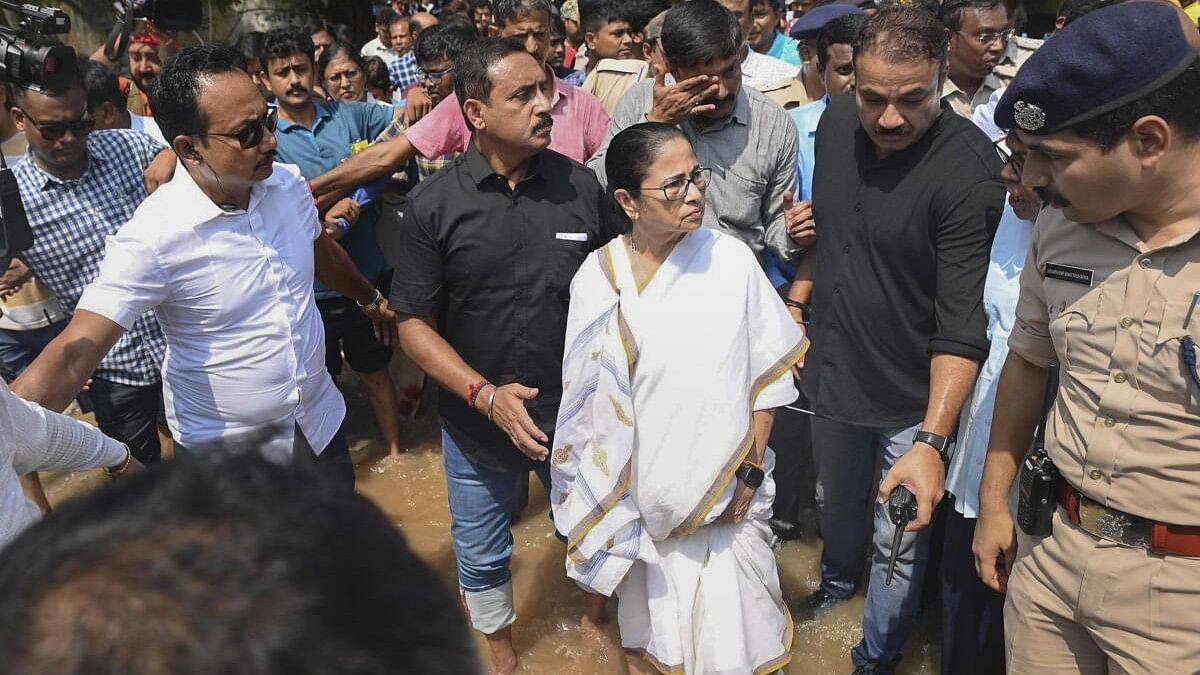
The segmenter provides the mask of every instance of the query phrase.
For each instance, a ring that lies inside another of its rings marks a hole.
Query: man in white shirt
[[[14,392],[49,407],[64,407],[104,355],[137,316],[153,309],[168,343],[163,369],[167,416],[173,435],[185,451],[270,429],[278,432],[265,444],[273,457],[311,464],[335,480],[353,486],[354,475],[341,427],[346,407],[324,365],[324,334],[313,296],[314,275],[335,290],[355,300],[374,321],[389,322],[395,319],[382,297],[320,225],[310,192],[294,166],[275,165],[275,116],[241,66],[242,58],[226,46],[206,45],[185,49],[165,68],[154,90],[156,117],[184,169],[146,200],[127,224],[110,239],[98,276],[83,294],[71,323],[15,383]]]
[[[360,48],[360,53],[363,58],[377,57],[382,59],[388,66],[401,55],[391,48],[390,26],[395,21],[399,20],[400,15],[390,8],[385,6],[375,10],[375,28],[377,36],[366,43]]]

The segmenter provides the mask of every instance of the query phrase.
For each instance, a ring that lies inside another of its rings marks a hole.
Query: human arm
[[[12,385],[12,391],[25,400],[34,402],[50,410],[64,410],[83,388],[101,361],[114,346],[125,330],[121,325],[104,316],[85,309],[78,309],[67,326],[41,353]]]
[[[350,157],[331,170],[313,179],[310,183],[313,194],[318,198],[318,208],[324,210],[343,197],[357,186],[369,183],[378,178],[392,174],[399,168],[416,156],[416,151],[408,139],[407,134],[402,134],[395,138],[370,145],[362,151]]]
[[[1044,389],[1048,369],[1030,362],[1015,351],[1009,351],[998,382],[995,407],[979,495],[979,515],[972,548],[979,577],[984,584],[998,592],[1006,592],[1008,579],[1016,553],[1015,529],[1009,506],[1009,495],[1023,457],[1037,426],[1041,409],[1038,397],[1030,394]]]
[[[796,202],[792,197],[800,192],[796,167],[798,148],[798,135],[795,126],[786,115],[782,115],[778,125],[771,133],[772,153],[763,159],[769,163],[765,168],[767,183],[759,207],[759,217],[765,231],[765,243],[784,261],[793,261],[801,251],[802,244],[808,240],[805,221],[811,222],[811,203],[804,201]]]
[[[371,304],[376,298],[378,291],[372,283],[363,276],[345,249],[323,231],[314,241],[314,265],[315,275],[319,281],[340,294],[354,300],[361,305]],[[391,344],[390,337],[394,332],[383,328],[378,324],[390,324],[396,320],[396,315],[389,308],[385,297],[378,308],[366,313],[376,324],[377,333],[386,344]]]
[[[151,160],[144,171],[144,179],[146,187],[148,193],[152,193],[159,187],[172,179],[177,165],[177,160],[174,152],[165,147]]]
[[[20,474],[31,474],[38,471],[78,471],[102,467],[121,468],[129,454],[126,446],[104,434],[92,425],[46,409],[17,395],[6,388],[0,388],[0,395],[6,398],[3,404],[6,427],[15,438],[20,438],[14,449],[13,468]]]
[[[339,201],[321,216],[323,230],[331,239],[338,240],[347,233],[356,222],[361,212],[361,205],[355,200],[348,197]]]
[[[752,413],[752,424],[754,441],[747,456],[744,461],[762,467],[764,461],[767,444],[774,421],[775,409],[757,410]],[[740,522],[745,516],[756,490],[736,477],[733,497],[723,513],[717,518],[716,522],[735,524]]]
[[[435,320],[428,317],[401,314],[397,330],[402,349],[422,370],[436,381],[446,390],[467,400],[471,387],[486,378],[466,363],[454,348],[438,333]],[[529,458],[541,461],[547,457],[548,451],[544,444],[548,442],[548,437],[535,424],[525,408],[525,401],[535,398],[539,392],[536,388],[530,388],[518,383],[499,385],[486,385],[478,394],[475,401],[475,410],[486,417],[490,403],[492,421],[506,434],[517,448]]]
[[[431,111],[434,106],[432,100],[421,85],[417,84],[410,87],[405,96],[405,105],[403,109],[403,115],[404,123],[408,126],[414,125]]]
[[[33,278],[32,270],[18,258],[13,257],[6,259],[0,259],[0,263],[7,263],[2,274],[0,274],[0,301],[5,299],[18,291]]]

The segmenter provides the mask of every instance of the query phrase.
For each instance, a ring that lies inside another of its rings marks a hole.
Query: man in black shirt
[[[874,512],[874,551],[862,640],[851,653],[859,673],[890,673],[914,623],[928,548],[927,524],[944,492],[946,447],[988,347],[982,297],[990,245],[1004,202],[998,157],[984,134],[939,101],[945,74],[946,35],[936,18],[922,9],[904,8],[876,13],[855,43],[856,95],[833,98],[819,125],[813,207],[821,234],[812,289],[811,347],[801,383],[818,416],[812,423],[823,538],[822,585],[809,599],[815,609],[852,595],[861,579],[867,549],[861,536],[877,460],[885,475]],[[920,513],[903,539],[893,582],[885,586],[893,532],[885,503],[892,490],[901,484],[914,492]],[[806,302],[804,284],[794,284],[790,298]]]
[[[580,164],[549,150],[551,122],[549,97],[553,88],[544,71],[518,42],[493,37],[472,45],[456,60],[455,89],[465,117],[474,132],[470,149],[412,191],[403,223],[390,302],[401,317],[397,333],[405,352],[444,388],[440,400],[444,456],[460,585],[473,626],[488,637],[495,672],[509,673],[517,667],[509,628],[515,619],[509,564],[512,555],[511,508],[517,477],[532,469],[548,477],[547,456],[561,394],[561,369],[571,280],[588,253],[620,233],[607,196],[593,175]]]

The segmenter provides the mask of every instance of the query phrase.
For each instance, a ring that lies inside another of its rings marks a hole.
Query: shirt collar
[[[222,209],[205,194],[185,167],[182,162],[177,160],[176,170],[172,179],[166,186],[172,189],[168,192],[164,189],[164,196],[169,195],[172,205],[172,212],[180,217],[187,226],[198,227],[223,216],[239,215],[254,210],[264,197],[267,189],[280,184],[280,171],[286,171],[276,164],[270,177],[252,186],[250,200],[248,209],[228,212]]]
[[[981,82],[979,89],[976,93],[976,97],[980,96],[980,92],[986,92],[989,98],[991,93],[1004,86],[1003,82],[994,72],[988,74]],[[943,99],[955,93],[959,93],[966,97],[966,93],[961,89],[947,76],[943,85],[942,96]]]
[[[319,101],[314,98],[313,102],[316,112],[312,132],[323,122],[326,122],[332,118],[334,114],[334,106],[333,102]],[[298,127],[304,129],[308,129],[302,125],[285,120],[281,115],[277,117],[277,130],[287,133],[292,127]]]
[[[477,187],[483,187],[487,185],[496,183],[497,178],[502,179],[507,190],[507,179],[497,174],[475,145],[473,138],[467,150],[463,155],[463,167],[468,175]],[[544,150],[531,158],[528,176],[520,182],[525,182],[535,178],[540,179],[545,178],[542,172],[543,166],[541,156]]]

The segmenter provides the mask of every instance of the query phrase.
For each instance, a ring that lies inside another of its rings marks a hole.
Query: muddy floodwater
[[[546,496],[535,477],[530,485],[530,504],[514,527],[515,549],[513,564],[514,588],[518,621],[513,630],[522,673],[557,675],[601,675],[626,673],[620,653],[611,645],[581,638],[577,623],[584,606],[582,593],[565,576],[563,569],[564,546],[554,537]],[[353,455],[362,462],[357,467],[358,491],[373,500],[399,528],[412,548],[454,589],[455,563],[450,531],[450,519],[436,423],[432,418],[407,423],[404,433],[408,453],[395,459],[384,455],[368,405],[355,378],[344,376],[338,379],[350,408],[347,427]],[[861,638],[862,593],[817,617],[805,616],[799,602],[818,586],[820,541],[810,535],[799,541],[783,543],[776,550],[783,590],[795,621],[793,660],[783,671],[789,675],[848,674],[854,669],[847,652]],[[937,605],[928,606],[914,638],[910,641],[897,673],[938,673]],[[99,471],[85,474],[59,474],[43,476],[52,503],[57,503],[105,482]],[[608,627],[610,644],[616,645],[615,606],[609,606],[614,620]],[[482,639],[477,639],[481,655],[486,650]]]

